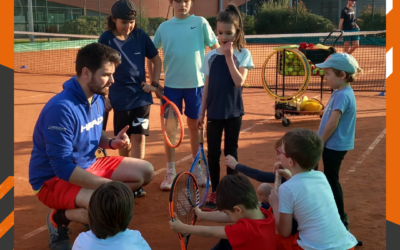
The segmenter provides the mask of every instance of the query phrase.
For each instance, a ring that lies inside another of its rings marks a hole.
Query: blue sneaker
[[[69,227],[67,226],[58,227],[56,223],[53,220],[54,213],[58,210],[52,209],[47,216],[46,222],[48,230],[50,235],[49,240],[49,246],[50,250],[71,250],[72,248],[72,244],[69,237],[70,231]]]

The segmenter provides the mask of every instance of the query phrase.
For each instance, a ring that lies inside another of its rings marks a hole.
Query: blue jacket
[[[76,166],[86,169],[90,167],[96,160],[95,153],[98,147],[102,132],[103,116],[105,109],[104,97],[99,95],[94,95],[92,99],[92,104],[90,105],[81,87],[75,77],[63,83],[63,91],[52,98],[44,107],[40,114],[34,129],[33,138],[33,147],[29,167],[29,180],[34,190],[39,190],[42,186],[44,182],[56,176],[61,179],[68,181]]]

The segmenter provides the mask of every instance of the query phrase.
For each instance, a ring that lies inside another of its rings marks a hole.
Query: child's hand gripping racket
[[[164,96],[161,86],[157,83],[152,83],[152,87],[153,86],[157,88],[156,96],[160,98],[160,104],[161,108],[160,112],[161,122],[161,126],[165,141],[166,141],[169,147],[174,148],[179,146],[183,138],[183,134],[184,128],[181,114],[179,110],[175,104],[171,102],[168,98]]]
[[[209,174],[209,170],[204,151],[204,147],[203,138],[204,130],[200,128],[200,141],[198,151],[195,158],[194,162],[192,164],[190,171],[195,177],[197,181],[199,188],[200,201],[199,205],[200,207],[205,203],[207,196],[209,188],[209,181],[210,179]]]
[[[186,250],[189,242],[190,234],[183,234],[180,227],[181,223],[189,225],[194,225],[196,221],[197,217],[194,208],[198,206],[199,202],[199,193],[198,186],[197,182],[195,178],[191,173],[187,172],[180,172],[175,178],[172,184],[170,193],[169,202],[169,212],[171,220],[170,224],[172,229],[177,232],[180,241],[181,249]]]

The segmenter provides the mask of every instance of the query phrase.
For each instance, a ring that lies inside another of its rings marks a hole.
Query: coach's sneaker
[[[70,235],[70,230],[68,226],[63,226],[59,227],[53,220],[53,216],[56,211],[54,208],[47,216],[46,222],[48,230],[50,235],[49,242],[49,246],[50,250],[71,250],[72,248],[72,244],[70,240],[69,233]]]
[[[203,210],[204,211],[215,211],[217,210],[216,203],[216,192],[212,192],[208,194]]]
[[[133,190],[134,198],[141,197],[145,195],[146,195],[146,191],[141,187],[140,188],[134,191]]]
[[[195,177],[197,182],[199,186],[204,187],[205,187],[207,183],[207,179],[206,175],[203,171],[200,164],[198,164],[198,165],[194,167],[193,172],[194,177]]]
[[[160,189],[164,191],[168,191],[171,190],[171,186],[176,176],[176,173],[174,169],[168,169],[166,172],[165,178],[163,182],[162,183],[161,182]]]

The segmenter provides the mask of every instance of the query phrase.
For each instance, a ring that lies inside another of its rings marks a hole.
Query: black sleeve
[[[345,18],[347,14],[345,11],[345,10],[344,8],[341,12],[341,17],[339,18],[344,19],[345,19]]]
[[[272,173],[274,172],[266,172],[256,169],[251,168],[241,164],[237,164],[235,170],[242,173],[247,176],[251,178],[260,182],[273,183],[274,183],[275,177],[276,176]]]

